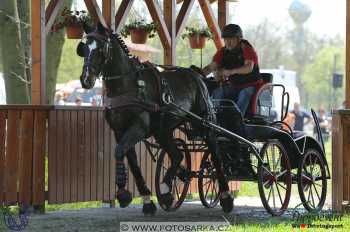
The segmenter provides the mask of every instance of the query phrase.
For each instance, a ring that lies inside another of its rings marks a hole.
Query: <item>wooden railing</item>
[[[46,199],[49,204],[89,201],[115,201],[115,164],[114,156],[115,142],[113,133],[104,119],[103,109],[98,107],[69,107],[39,106],[0,106],[0,203],[9,205],[18,203],[36,205],[43,205]],[[139,143],[136,147],[139,165],[147,183],[153,193],[155,193],[155,174],[156,164],[148,153],[143,143]],[[139,195],[132,176],[129,169],[127,188],[132,192],[134,197]],[[198,154],[192,154],[192,170],[198,170],[202,156]],[[196,180],[191,182],[190,193],[198,192]],[[231,190],[239,189],[239,182],[231,182]],[[44,173],[48,173],[46,181]]]

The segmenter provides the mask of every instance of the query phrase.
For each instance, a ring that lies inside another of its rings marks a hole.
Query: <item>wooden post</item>
[[[134,1],[135,0],[122,0],[122,1],[115,16],[115,21],[116,27],[115,31],[119,33],[119,32],[124,24],[127,17],[130,11],[132,5]]]
[[[218,23],[215,18],[214,14],[210,6],[210,2],[207,0],[198,0],[203,13],[208,25],[212,32],[214,36],[214,38],[213,39],[217,49],[219,49],[223,47],[224,45],[222,40],[221,39],[221,31],[219,27]]]
[[[158,33],[164,49],[167,49],[171,47],[171,39],[166,23],[165,23],[163,15],[162,16],[161,11],[158,6],[155,2],[154,0],[145,0],[145,2],[147,6],[151,16],[153,20],[157,25],[157,27]]]
[[[175,65],[176,61],[176,22],[175,17],[176,11],[175,13],[176,7],[176,0],[167,0],[169,1],[164,1],[164,19],[168,30],[170,35],[170,47],[166,47],[164,50],[164,64],[167,65]]]
[[[223,29],[223,28],[227,23],[229,14],[228,10],[229,10],[228,4],[230,4],[225,0],[218,0],[218,23],[221,30]]]
[[[54,22],[59,12],[59,10],[63,4],[64,2],[64,0],[51,0],[48,5],[46,9],[45,15],[46,27],[46,34],[48,34],[49,33]]]
[[[45,65],[46,57],[45,50],[46,48],[45,43],[46,38],[45,15],[45,0],[33,0],[31,8],[32,12],[32,36],[31,34],[32,42],[32,73],[31,96],[32,94],[31,100],[32,104],[46,104],[47,102],[46,98],[45,71]]]
[[[176,19],[176,41],[177,41],[184,27],[191,10],[194,3],[194,0],[184,0],[183,4],[182,5],[178,15]]]
[[[108,27],[114,31],[115,29],[115,0],[105,0],[103,1],[102,2],[102,12],[107,25],[108,25]]]
[[[345,92],[346,108],[349,109],[350,107],[350,0],[346,0],[346,76],[345,74],[346,80],[345,78],[346,85]]]
[[[106,28],[108,28],[108,26],[106,22],[98,5],[96,1],[97,0],[84,0],[87,8],[91,16],[98,22],[98,21]],[[106,1],[108,0],[103,0]]]

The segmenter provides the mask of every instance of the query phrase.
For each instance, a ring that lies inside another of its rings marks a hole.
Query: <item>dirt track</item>
[[[199,222],[206,222],[210,221],[221,222],[225,221],[223,212],[219,206],[213,209],[206,209],[198,202],[187,202],[177,212],[165,212],[159,208],[155,217],[145,217],[142,213],[142,206],[136,205],[131,206],[125,209],[116,208],[112,209],[108,208],[99,208],[65,211],[48,212],[43,215],[31,215],[29,218],[29,224],[25,230],[29,232],[63,232],[110,231],[119,231],[120,222],[137,221],[156,221],[160,222],[173,221],[180,222],[184,221]],[[230,223],[236,223],[240,224],[247,223],[265,223],[272,219],[275,223],[289,221],[292,217],[292,209],[285,213],[283,217],[273,218],[261,207],[260,199],[256,197],[240,197],[235,202],[235,210],[230,214],[225,216]],[[291,201],[290,209],[300,202],[296,199]],[[0,232],[5,229],[3,223],[0,227]],[[325,208],[327,209],[329,205],[326,204]]]

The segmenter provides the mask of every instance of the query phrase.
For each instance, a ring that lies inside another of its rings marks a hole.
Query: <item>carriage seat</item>
[[[262,98],[261,99],[257,99],[261,93],[261,90],[268,84],[272,83],[273,81],[273,75],[270,73],[261,73],[261,79],[262,81],[258,83],[255,87],[256,87],[256,90],[250,101],[250,106],[249,104],[248,109],[245,115],[245,118],[250,119],[255,118],[253,117],[258,117],[262,116],[261,112],[257,112],[257,105],[262,104],[258,107],[263,107],[272,108],[272,95],[268,95],[262,96]]]

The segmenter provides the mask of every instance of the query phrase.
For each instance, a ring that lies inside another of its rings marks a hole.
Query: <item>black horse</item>
[[[157,208],[150,199],[151,192],[147,186],[137,163],[135,144],[153,135],[156,140],[171,157],[171,166],[168,170],[161,185],[161,196],[158,202],[167,207],[171,206],[173,199],[171,192],[171,182],[183,157],[182,153],[178,150],[173,138],[173,130],[184,121],[185,113],[162,106],[162,95],[168,101],[171,97],[175,104],[179,105],[185,109],[208,118],[215,118],[211,108],[207,90],[199,74],[190,69],[184,68],[175,68],[170,71],[158,72],[153,65],[146,65],[139,62],[135,57],[131,57],[128,50],[123,41],[118,35],[110,33],[99,23],[96,30],[86,34],[86,40],[78,45],[77,54],[85,58],[82,74],[80,78],[83,88],[92,88],[97,77],[101,75],[104,81],[106,93],[105,108],[105,118],[114,132],[117,145],[115,150],[116,166],[116,184],[118,188],[117,197],[121,207],[126,207],[132,200],[131,194],[125,189],[126,181],[126,173],[124,161],[124,157],[127,157],[129,166],[136,181],[137,188],[144,201],[143,214],[154,214]],[[233,207],[233,200],[228,191],[228,185],[223,174],[221,160],[217,153],[216,139],[213,132],[208,129],[206,138],[208,146],[215,158],[214,163],[218,171],[219,185],[221,193],[221,204],[225,212],[230,212]]]

